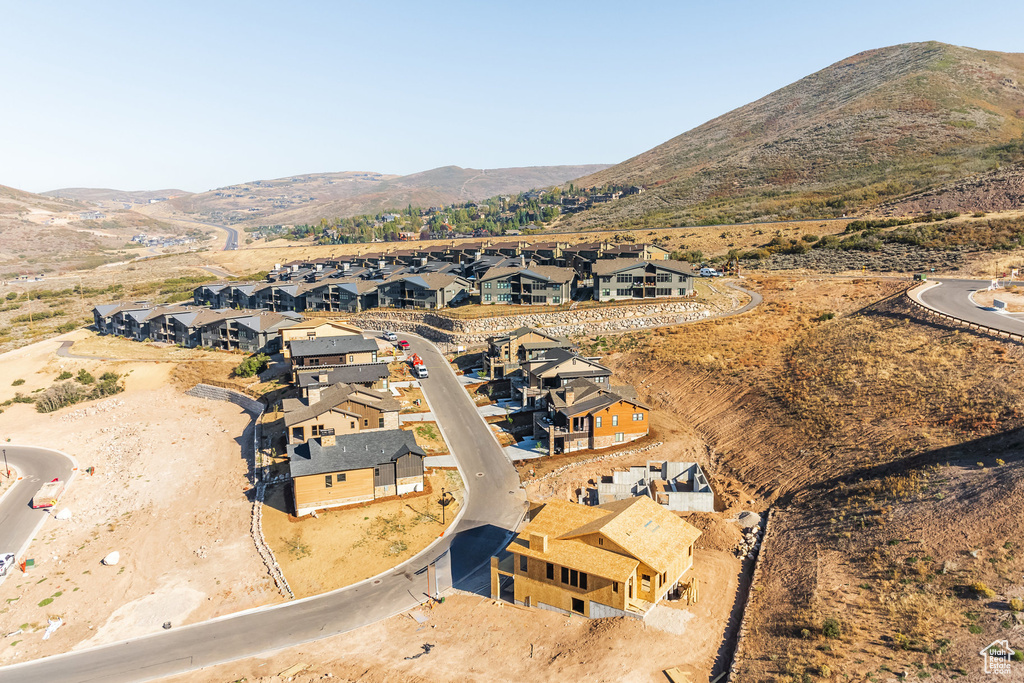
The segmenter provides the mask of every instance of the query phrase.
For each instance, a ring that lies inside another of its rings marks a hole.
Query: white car
[[[0,553],[0,577],[6,576],[10,569],[15,566],[15,555],[12,553]]]
[[[702,277],[720,277],[724,275],[713,268],[708,267],[704,267],[699,270],[699,275]]]
[[[413,367],[413,373],[417,378],[422,379],[428,377],[428,372],[426,368],[422,365],[417,365]]]
[[[390,342],[395,342],[399,340],[395,332],[385,330],[382,335],[382,338]]]

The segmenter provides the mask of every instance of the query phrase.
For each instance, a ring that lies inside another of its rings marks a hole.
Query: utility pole
[[[6,450],[5,448],[3,449],[3,453],[5,468],[5,474],[6,478],[10,479],[10,470],[7,461]]]
[[[442,508],[442,526],[446,525],[445,524],[445,511],[446,507],[445,502],[445,495],[446,495],[444,487],[442,487],[442,495],[440,500],[440,504]]]

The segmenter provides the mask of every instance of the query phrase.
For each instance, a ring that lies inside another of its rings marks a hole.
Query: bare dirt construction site
[[[16,403],[0,413],[0,431],[14,443],[54,448],[75,456],[81,469],[56,507],[73,513],[68,520],[48,519],[27,554],[37,565],[24,574],[16,570],[0,587],[0,622],[25,632],[0,647],[0,663],[5,664],[160,631],[163,622],[181,625],[280,600],[255,548],[249,529],[250,511],[242,446],[251,417],[232,404],[188,397],[169,383],[174,364],[85,361],[56,357],[57,340],[47,340],[1,357],[3,386],[8,387],[10,373],[26,380],[19,389],[47,386],[62,372],[121,373],[126,391],[102,400],[82,403],[47,414],[37,413],[33,405]],[[41,640],[48,618],[60,616],[66,623],[48,641]],[[100,561],[115,549],[122,557],[116,566],[103,566]],[[83,470],[95,467],[93,477]]]
[[[268,491],[263,517],[264,535],[296,596],[300,598],[322,593],[356,583],[390,569],[418,553],[439,537],[443,530],[449,527],[459,511],[463,497],[461,480],[457,472],[437,470],[427,475],[425,491],[366,504],[321,511],[316,518],[308,516],[297,518],[288,514],[291,504],[287,486],[278,486]],[[446,506],[443,525],[439,501],[442,487],[454,494],[454,501]]]
[[[720,637],[731,610],[739,560],[724,553],[699,550],[695,557],[695,574],[702,583],[724,575],[725,592],[705,592],[694,607],[679,603],[657,607],[648,624],[629,618],[591,620],[503,603],[472,594],[457,593],[431,609],[420,608],[336,637],[167,679],[168,683],[246,681],[250,683],[309,683],[326,679],[378,683],[400,680],[415,683],[469,681],[572,681],[664,683],[664,668],[675,667],[692,675],[691,681],[703,680],[720,664]],[[412,614],[427,617],[420,625]],[[424,653],[424,644],[431,645],[429,653]]]

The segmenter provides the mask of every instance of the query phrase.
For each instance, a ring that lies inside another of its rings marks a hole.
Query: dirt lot
[[[268,492],[263,515],[264,534],[296,596],[300,598],[340,588],[374,576],[408,559],[434,541],[444,529],[451,525],[461,506],[462,483],[457,472],[437,470],[427,475],[425,492],[386,499],[370,504],[320,511],[317,518],[308,517],[296,518],[284,511],[290,509],[289,495],[286,486],[277,486]],[[439,500],[442,487],[455,494],[455,502],[448,505],[445,514],[446,523],[442,527]]]
[[[48,341],[15,352],[16,364],[6,354],[0,366],[5,373],[14,364],[29,386],[47,382],[62,370],[114,371],[125,375],[127,391],[102,401],[81,404],[48,414],[38,414],[31,405],[15,404],[0,414],[0,430],[15,442],[57,448],[76,456],[81,468],[96,467],[96,476],[80,474],[58,505],[74,514],[68,521],[49,520],[27,553],[38,565],[26,575],[12,575],[0,588],[2,622],[16,627],[27,623],[26,633],[0,647],[0,663],[8,663],[158,631],[163,622],[189,623],[279,600],[249,534],[249,511],[240,439],[251,418],[232,404],[194,399],[167,385],[172,365],[84,362],[58,358],[51,353],[57,343]],[[48,617],[60,615],[67,623],[47,642],[41,638]],[[117,567],[102,567],[100,559],[115,549],[122,554]]]
[[[437,423],[432,421],[425,421],[423,422],[411,422],[403,424],[402,429],[413,431],[418,446],[428,455],[447,455],[449,452],[447,445],[437,426]]]
[[[429,620],[421,626],[406,613],[337,637],[168,679],[168,683],[246,681],[253,683],[277,683],[287,680],[276,675],[296,665],[309,664],[305,671],[287,678],[295,683],[309,683],[325,679],[379,683],[401,680],[409,683],[512,680],[526,681],[665,682],[664,669],[672,666],[693,673],[693,681],[704,680],[712,670],[719,670],[719,635],[725,628],[732,607],[738,560],[719,553],[697,552],[694,571],[701,581],[713,574],[732,577],[729,589],[716,594],[704,591],[697,606],[661,607],[658,621],[667,631],[627,618],[593,620],[516,606],[469,594],[457,594],[431,610],[419,609]],[[410,659],[422,651],[424,642],[434,646],[429,654]]]
[[[408,414],[429,412],[429,408],[425,400],[422,390],[418,387],[397,387],[399,395],[395,397],[402,407],[399,413]],[[418,406],[415,401],[419,402]]]

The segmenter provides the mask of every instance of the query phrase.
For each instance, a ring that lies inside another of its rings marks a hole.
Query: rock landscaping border
[[[742,655],[742,649],[747,631],[747,617],[760,577],[762,564],[760,559],[765,555],[768,539],[768,533],[775,515],[775,508],[771,508],[763,521],[760,539],[760,548],[756,550],[756,556],[753,561],[754,565],[750,583],[747,589],[747,594],[745,598],[732,657],[732,662],[729,668],[726,683],[732,683],[740,672],[738,663]]]

